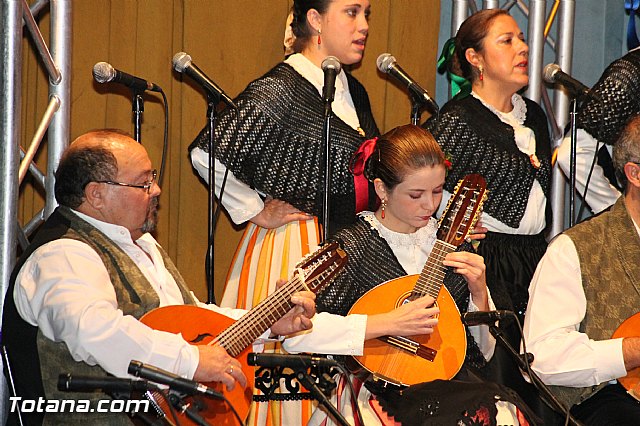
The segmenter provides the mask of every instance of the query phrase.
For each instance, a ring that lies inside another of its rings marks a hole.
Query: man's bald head
[[[56,173],[55,192],[56,199],[59,204],[75,209],[81,205],[84,199],[84,189],[89,182],[112,180],[116,178],[118,171],[118,165],[115,153],[139,145],[126,133],[116,129],[103,129],[91,131],[82,135],[72,142],[62,157]]]

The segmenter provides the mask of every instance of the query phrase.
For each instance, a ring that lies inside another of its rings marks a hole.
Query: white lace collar
[[[523,125],[526,119],[527,109],[524,99],[519,94],[515,93],[512,95],[511,100],[513,107],[512,111],[508,113],[501,112],[483,100],[476,92],[472,91],[471,94],[493,113],[502,121],[507,124],[512,125],[513,121],[517,122],[519,125]]]
[[[364,220],[384,238],[391,247],[432,247],[435,245],[438,223],[436,219],[431,217],[427,225],[419,229],[413,233],[406,234],[393,231],[387,228],[378,220],[373,212],[365,211],[359,214]]]

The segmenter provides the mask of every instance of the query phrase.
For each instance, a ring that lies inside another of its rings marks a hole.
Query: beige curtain
[[[283,39],[285,20],[293,0],[78,0],[73,3],[73,31],[71,131],[70,140],[91,129],[109,127],[132,131],[131,95],[126,87],[94,83],[91,72],[95,62],[106,61],[119,69],[151,81],[162,87],[168,97],[169,117],[169,141],[157,239],[167,250],[190,285],[201,300],[206,300],[204,261],[207,239],[207,188],[192,170],[187,154],[187,146],[206,123],[206,100],[202,92],[190,79],[172,71],[171,60],[175,52],[186,51],[204,72],[233,98],[249,83],[283,59]],[[410,121],[410,103],[404,90],[376,70],[375,61],[379,54],[386,52],[393,54],[404,69],[433,94],[435,85],[435,67],[440,5],[439,0],[372,0],[369,37],[364,61],[353,73],[368,89],[374,114],[381,132]],[[47,97],[47,79],[25,36],[23,79],[22,126],[23,144],[30,139],[46,107]],[[142,141],[158,169],[161,161],[164,123],[162,100],[159,94],[145,94]],[[215,269],[216,293],[219,301],[229,264],[242,231],[242,227],[234,227],[223,214],[218,227],[215,245]],[[21,189],[19,212],[24,224],[43,206],[42,191],[35,188],[28,176]],[[45,14],[39,20],[42,33],[48,38],[50,18]],[[46,145],[35,160],[42,169],[46,166]]]

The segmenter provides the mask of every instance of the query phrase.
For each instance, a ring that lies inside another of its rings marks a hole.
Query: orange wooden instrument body
[[[413,351],[414,345],[409,351],[374,338],[365,342],[364,356],[354,357],[358,364],[374,375],[384,380],[398,385],[405,386],[440,379],[448,380],[456,375],[464,362],[467,347],[465,329],[454,301],[447,289],[443,285],[436,300],[440,310],[438,324],[431,335],[412,336],[408,339],[420,345],[436,351],[435,358],[431,361]],[[410,275],[383,283],[364,294],[354,305],[349,313],[374,314],[387,312],[400,306],[407,300],[413,290],[419,275]]]
[[[140,321],[154,329],[181,335],[187,342],[200,345],[211,344],[218,335],[234,323],[233,319],[206,309],[194,306],[182,305],[157,308],[142,317]],[[248,413],[253,394],[254,376],[255,368],[247,364],[247,357],[251,350],[251,345],[242,351],[236,358],[241,364],[248,383],[247,388],[242,388],[238,383],[232,391],[228,391],[225,386],[218,382],[205,383],[208,386],[214,388],[225,395],[243,420]],[[199,399],[199,405],[205,408],[198,413],[205,419],[215,419],[215,425],[237,425],[238,421],[225,401],[217,401],[201,397],[190,397]],[[155,398],[165,413],[170,413],[168,408],[161,397]],[[181,425],[191,421],[187,419],[181,420]]]
[[[402,387],[438,379],[447,380],[455,376],[463,364],[466,354],[466,331],[455,302],[443,283],[446,268],[442,263],[447,254],[452,252],[464,242],[477,221],[483,204],[487,197],[486,182],[482,175],[472,174],[459,181],[440,220],[436,243],[431,251],[421,274],[401,277],[381,284],[361,296],[351,309],[349,314],[377,314],[389,312],[407,302],[428,294],[435,299],[440,311],[438,324],[432,334],[419,336],[384,336],[366,341],[363,356],[353,357],[373,380],[384,386]],[[362,371],[354,371],[358,376],[363,376]]]
[[[640,312],[626,319],[617,329],[611,338],[634,337],[640,337]],[[633,393],[634,397],[640,400],[640,366],[628,372],[627,376],[626,376],[617,380],[628,390]]]
[[[163,307],[152,310],[143,316],[140,321],[154,329],[182,335],[185,341],[194,345],[207,345],[218,344],[241,363],[243,371],[248,381],[247,387],[243,389],[238,385],[231,391],[219,383],[206,383],[211,387],[223,394],[236,411],[241,419],[245,419],[248,414],[253,394],[255,368],[248,365],[247,358],[252,348],[252,343],[291,309],[293,305],[290,300],[293,294],[300,291],[310,291],[316,293],[334,279],[347,262],[346,253],[333,241],[324,245],[314,252],[302,259],[297,268],[294,277],[236,321],[223,315],[201,307],[184,305]],[[215,400],[199,398],[198,407],[205,407],[197,413],[212,425],[237,425],[238,421],[229,405],[223,400]],[[170,410],[164,398],[159,393],[152,393],[155,401],[160,407],[168,422]],[[196,424],[184,415],[180,415],[180,425]]]

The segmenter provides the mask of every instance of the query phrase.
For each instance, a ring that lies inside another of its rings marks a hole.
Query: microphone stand
[[[421,113],[425,107],[429,106],[432,111],[432,115],[439,115],[439,108],[437,104],[436,105],[434,100],[433,103],[430,103],[416,95],[410,90],[411,110],[411,124],[418,126],[420,123]]]
[[[308,389],[315,399],[326,408],[337,423],[343,426],[350,426],[346,419],[344,417],[331,403],[325,394],[309,376],[305,371],[296,371],[296,379],[307,389]]]
[[[569,195],[569,228],[574,225],[576,220],[575,215],[575,203],[576,181],[577,134],[576,115],[577,117],[577,99],[575,96],[571,101],[570,124],[570,187],[571,189]],[[582,202],[586,202],[586,200],[582,200]]]
[[[132,108],[134,127],[134,139],[139,143],[141,143],[141,126],[142,118],[144,110],[144,100],[142,95],[144,91],[136,90],[133,91]]]
[[[424,107],[424,103],[420,101],[417,97],[412,94],[410,95],[411,103],[411,116],[410,114],[411,124],[418,126],[420,120],[423,107]]]
[[[196,424],[200,426],[211,426],[198,412],[197,406],[196,409],[190,408],[191,404],[184,402],[179,396],[174,393],[170,393],[168,397],[169,401],[175,409],[182,413],[188,418]]]
[[[504,335],[503,331],[493,324],[489,324],[489,330],[492,336],[504,347],[515,361],[520,369],[528,374],[536,389],[541,392],[543,401],[551,408],[564,416],[568,416],[569,424],[577,426],[583,426],[583,424],[574,418],[569,412],[569,408],[565,408],[563,404],[551,393],[549,389],[529,367],[529,363],[533,361],[531,354],[526,353],[523,357],[513,348]]]
[[[209,130],[208,183],[208,246],[206,263],[207,291],[207,304],[215,304],[214,283],[214,273],[215,269],[214,260],[214,240],[216,225],[216,218],[214,213],[215,195],[215,184],[214,135],[215,123],[217,116],[216,106],[220,101],[220,97],[207,91],[207,118],[209,125]],[[221,189],[219,200],[220,203],[223,194]]]
[[[330,235],[329,228],[330,195],[331,164],[330,160],[331,144],[330,146],[331,136],[331,120],[333,115],[331,106],[333,97],[333,94],[330,100],[325,102],[324,120],[323,129],[323,145],[324,149],[322,157],[322,163],[324,167],[324,188],[322,206],[323,206],[322,213],[323,230],[322,241],[327,241]]]

